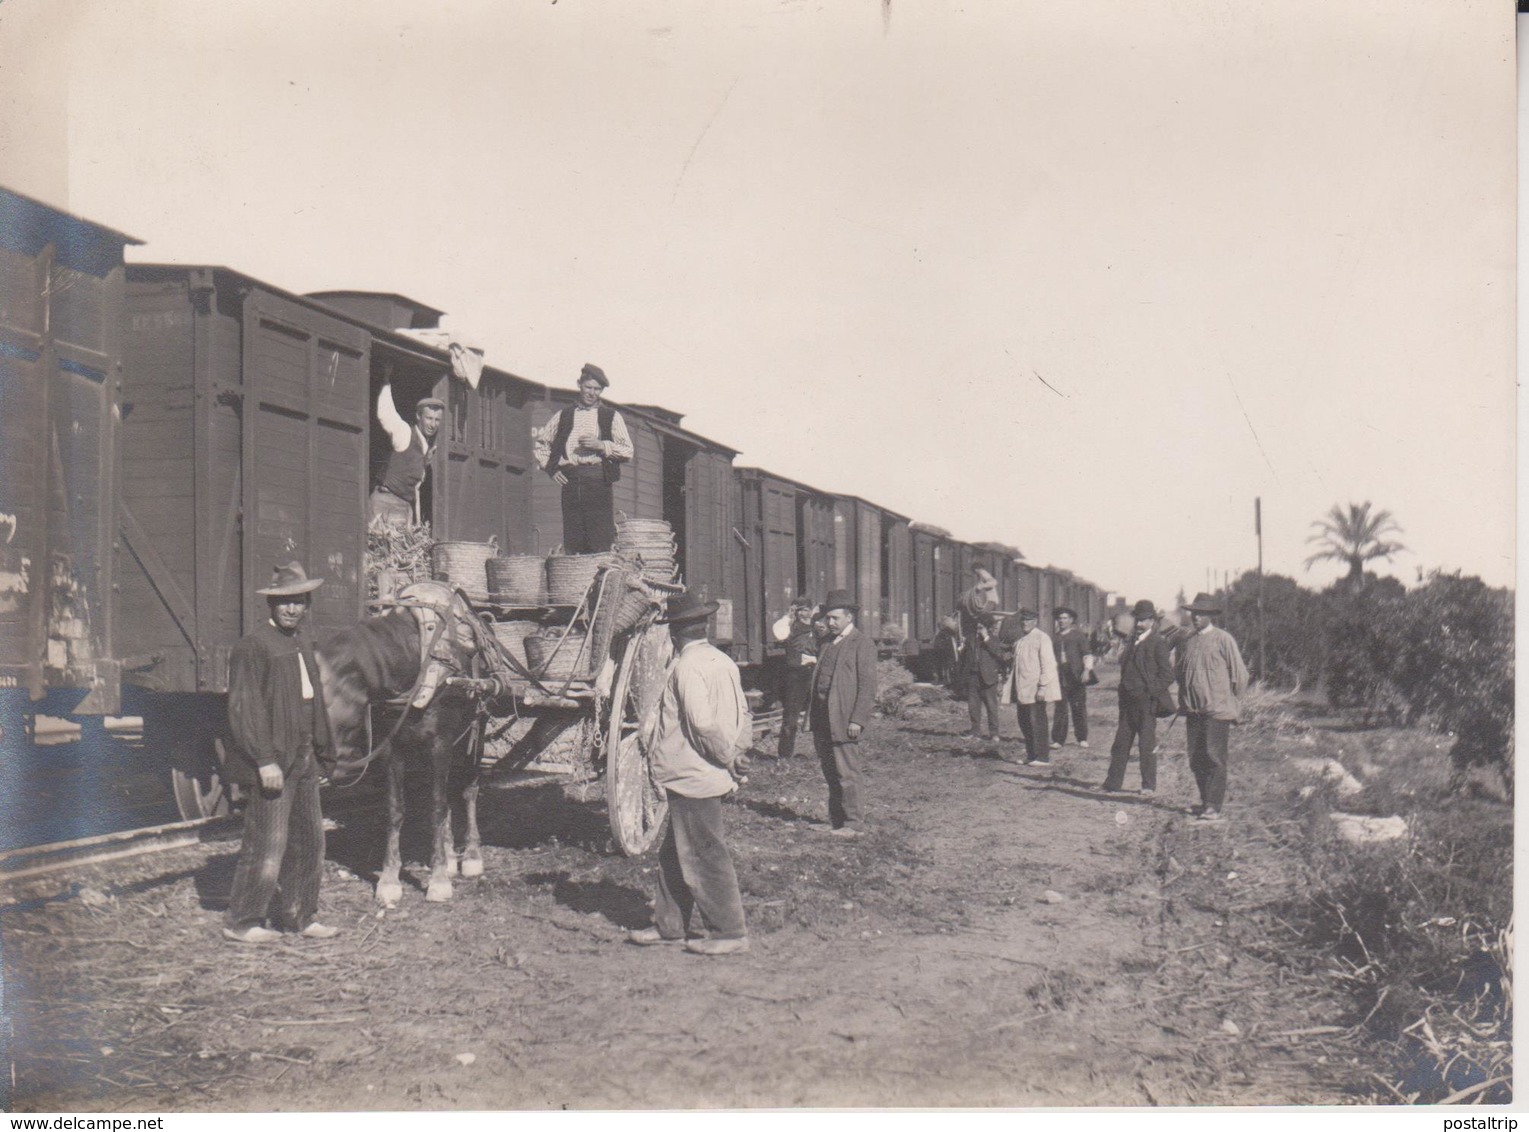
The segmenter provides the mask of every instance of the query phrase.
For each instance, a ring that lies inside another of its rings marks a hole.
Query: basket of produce
[[[539,622],[534,620],[508,620],[493,622],[492,627],[495,636],[508,653],[522,665],[531,668],[525,644],[526,639],[538,630]]]
[[[556,556],[546,559],[547,600],[550,605],[576,605],[582,601],[601,568],[616,563],[616,557],[609,553],[567,556]]]
[[[525,653],[529,669],[542,681],[578,679],[586,676],[592,666],[587,632],[578,628],[546,626],[524,637]]]
[[[488,589],[486,563],[497,555],[498,549],[494,542],[445,541],[436,543],[432,551],[432,569],[434,578],[460,588],[473,597],[485,597]]]
[[[546,574],[546,561],[542,556],[522,555],[492,557],[485,563],[489,593],[493,599],[505,604],[534,606],[544,604],[546,600],[545,580]]]
[[[617,602],[612,620],[612,631],[618,635],[635,627],[650,610],[662,605],[665,597],[653,589],[639,574],[625,569],[620,575]]]

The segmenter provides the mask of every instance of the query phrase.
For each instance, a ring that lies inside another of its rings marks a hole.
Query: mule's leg
[[[400,841],[404,815],[404,784],[405,774],[404,759],[390,752],[386,757],[386,772],[388,800],[388,826],[385,859],[379,873],[375,894],[376,902],[386,907],[396,907],[402,896],[400,877],[401,862]]]
[[[466,838],[461,859],[461,874],[465,877],[474,877],[482,875],[484,868],[481,850],[481,843],[477,819],[476,806],[479,790],[479,771],[476,764],[469,770],[470,776],[462,795],[465,810]]]
[[[453,893],[452,875],[455,870],[455,860],[453,855],[450,800],[448,786],[453,752],[450,744],[438,733],[432,743],[432,792],[434,841],[432,851],[432,870],[426,893],[427,902],[440,902],[451,900]]]

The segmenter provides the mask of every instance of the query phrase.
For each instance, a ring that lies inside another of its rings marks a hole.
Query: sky
[[[131,259],[225,264],[294,292],[348,288],[401,292],[448,312],[446,323],[484,344],[490,363],[537,381],[570,386],[586,360],[606,369],[613,399],[670,406],[696,431],[742,450],[738,461],[873,501],[973,540],[999,540],[1128,596],[1167,600],[1254,565],[1253,498],[1263,498],[1265,567],[1322,586],[1339,567],[1302,568],[1310,524],[1334,504],[1369,500],[1394,512],[1409,550],[1381,573],[1460,568],[1501,586],[1514,580],[1514,24],[1511,4],[1422,0],[1087,0],[1083,2],[810,0],[543,2],[375,0],[6,0],[0,7],[0,181],[146,240]]]

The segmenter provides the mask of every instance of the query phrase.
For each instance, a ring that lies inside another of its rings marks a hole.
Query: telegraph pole
[[[1260,681],[1266,680],[1266,655],[1265,648],[1266,636],[1264,602],[1263,554],[1261,520],[1261,497],[1255,497],[1255,531],[1258,549],[1257,582],[1257,613],[1259,638],[1258,657],[1258,673]]]

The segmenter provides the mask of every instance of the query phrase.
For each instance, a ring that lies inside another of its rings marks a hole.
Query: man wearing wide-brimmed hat
[[[1185,715],[1190,766],[1201,796],[1199,819],[1209,822],[1221,821],[1227,782],[1228,743],[1231,725],[1240,721],[1240,698],[1248,683],[1248,673],[1235,638],[1213,623],[1223,609],[1221,601],[1202,591],[1184,609],[1190,613],[1194,631],[1178,647],[1177,677],[1180,691],[1180,709]]]
[[[877,688],[877,654],[875,644],[854,622],[860,608],[847,590],[832,590],[823,602],[824,618],[831,638],[821,647],[813,681],[809,721],[829,791],[828,812],[834,835],[858,838],[866,829],[863,793],[863,752],[860,740],[874,710]]]
[[[1143,599],[1135,603],[1132,612],[1135,622],[1135,635],[1125,646],[1120,660],[1119,713],[1117,728],[1111,750],[1111,761],[1102,790],[1116,793],[1122,789],[1133,743],[1139,744],[1142,796],[1153,796],[1156,788],[1156,720],[1159,714],[1172,714],[1171,686],[1174,676],[1170,646],[1157,625],[1158,614],[1151,600]]]
[[[564,552],[569,555],[609,551],[615,539],[613,484],[620,479],[621,464],[633,458],[634,448],[623,415],[600,400],[610,382],[599,365],[585,364],[578,379],[578,402],[553,415],[533,436],[533,453],[538,464],[561,488]]]
[[[240,943],[268,943],[280,938],[280,932],[264,925],[275,901],[277,927],[308,938],[328,939],[338,932],[316,920],[325,846],[319,795],[319,777],[328,770],[333,748],[318,666],[311,642],[302,630],[312,594],[324,579],[307,577],[302,565],[295,561],[276,567],[270,585],[255,591],[268,599],[269,617],[239,641],[230,655],[228,716],[233,745],[223,771],[246,791],[243,838],[222,934]]]
[[[736,664],[708,641],[708,621],[719,605],[688,591],[670,600],[665,618],[677,655],[669,669],[657,713],[645,735],[653,776],[666,792],[670,819],[660,853],[654,903],[654,925],[630,933],[630,941],[641,946],[683,941],[686,950],[711,957],[746,952],[749,947],[736,872],[723,837],[722,798],[734,791],[748,768],[753,729]]]
[[[414,405],[415,422],[412,426],[402,418],[395,404],[390,380],[384,382],[379,393],[376,412],[377,419],[389,439],[386,459],[374,473],[375,483],[370,499],[370,516],[397,527],[421,520],[420,490],[430,467],[437,435],[444,417],[445,401],[431,396],[420,398]]]

